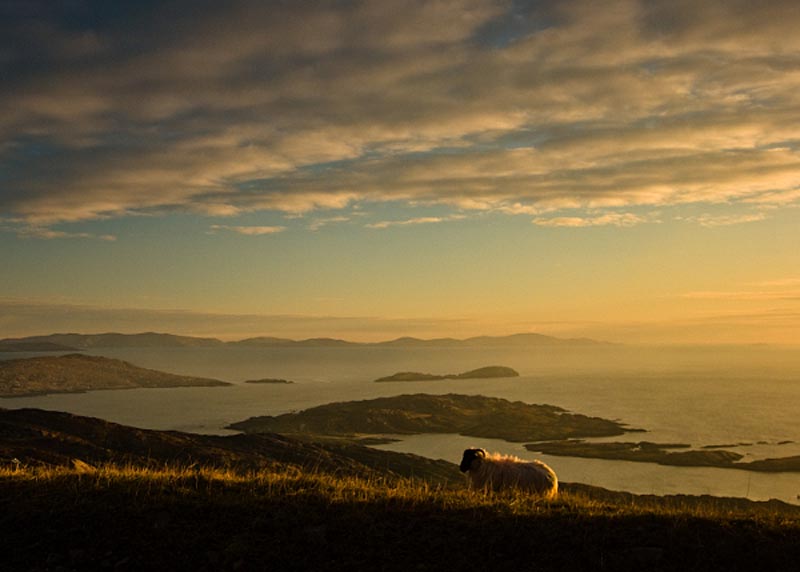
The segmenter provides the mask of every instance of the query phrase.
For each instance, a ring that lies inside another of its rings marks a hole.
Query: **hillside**
[[[546,504],[524,494],[487,495],[466,490],[454,464],[373,450],[344,441],[315,443],[274,435],[205,436],[134,429],[86,417],[36,410],[0,410],[0,524],[7,549],[0,558],[0,568],[12,570],[86,570],[90,569],[215,571],[222,570],[456,570],[490,566],[494,570],[793,570],[800,555],[800,508],[777,502],[757,503],[739,499],[641,496],[564,483],[558,500]]]
[[[580,492],[565,492],[555,503],[540,503],[523,495],[491,495],[431,487],[419,482],[386,482],[280,469],[243,473],[202,468],[195,470],[100,467],[96,470],[84,467],[77,470],[20,469],[0,472],[0,499],[11,499],[0,516],[6,550],[1,561],[7,570],[162,570],[198,572],[227,570],[334,571],[374,570],[407,572],[411,570],[504,570],[579,571],[794,570],[800,556],[800,514],[769,507],[755,507],[753,511],[728,510],[712,501],[678,502],[631,499],[627,503],[595,499]]]
[[[186,466],[195,463],[207,466],[255,470],[290,465],[298,469],[321,471],[367,478],[412,476],[417,475],[439,484],[461,478],[455,465],[408,454],[383,452],[348,441],[313,442],[272,434],[219,436],[139,429],[97,419],[65,413],[32,409],[0,410],[0,459],[18,459],[26,464],[69,466],[73,458],[94,464],[109,463],[159,467],[168,464]]]
[[[77,354],[69,354],[56,357],[40,357],[0,361],[0,397],[13,397],[54,393],[71,393],[107,389],[155,388],[202,386],[225,386],[230,384],[214,379],[183,376],[138,367],[121,360]]]
[[[570,413],[558,407],[547,405],[533,405],[491,397],[452,394],[442,395],[414,394],[360,401],[333,403],[279,416],[256,417],[229,425],[231,428],[250,433],[264,432],[305,433],[320,435],[448,433],[458,433],[475,437],[496,438],[519,442],[533,440],[564,439],[570,437],[607,436],[620,435],[630,430],[620,423],[599,418]]]

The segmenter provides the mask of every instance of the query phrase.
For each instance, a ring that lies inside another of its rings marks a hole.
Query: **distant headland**
[[[81,393],[94,390],[146,388],[227,386],[232,384],[215,379],[184,376],[138,367],[121,360],[78,354],[70,354],[56,357],[38,357],[0,361],[0,397],[17,397],[58,393]]]

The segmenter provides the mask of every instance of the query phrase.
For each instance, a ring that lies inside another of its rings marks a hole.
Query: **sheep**
[[[465,449],[460,466],[460,470],[467,475],[469,486],[474,489],[478,489],[498,491],[505,489],[517,489],[532,492],[546,499],[553,499],[558,493],[558,480],[554,471],[544,463],[538,460],[528,461],[512,456],[488,453],[483,449]]]

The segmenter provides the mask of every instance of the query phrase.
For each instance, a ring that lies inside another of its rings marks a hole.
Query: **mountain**
[[[365,345],[354,342],[330,338],[314,338],[302,340],[294,340],[282,338],[270,337],[256,337],[227,343],[230,346],[255,347],[333,347],[356,346]]]
[[[298,343],[293,340],[281,338],[264,336],[260,337],[255,337],[226,343],[230,346],[247,347],[280,347],[292,345]]]
[[[517,348],[551,346],[594,346],[613,345],[608,342],[599,341],[586,338],[560,338],[534,333],[524,333],[505,336],[481,336],[464,339],[446,338],[424,339],[404,337],[382,342],[354,342],[332,338],[314,338],[299,340],[265,336],[227,342],[214,338],[201,338],[149,332],[136,334],[109,333],[101,334],[57,334],[0,340],[0,351],[23,351],[12,348],[25,344],[43,344],[41,350],[26,349],[25,351],[63,351],[49,345],[66,346],[67,350],[74,349],[88,350],[95,348],[130,347],[222,347],[226,346],[239,347],[391,347],[410,348],[439,347],[454,348],[458,347],[479,348]]]
[[[556,346],[577,345],[581,346],[614,345],[608,342],[600,341],[587,338],[561,338],[534,333],[521,333],[504,336],[482,336],[469,338],[463,341],[463,345],[471,347],[495,347],[499,346],[506,347],[549,346]]]
[[[135,334],[108,333],[100,334],[79,334],[75,333],[59,334],[0,340],[0,352],[5,345],[10,346],[21,343],[56,344],[78,349],[108,348],[117,347],[211,347],[220,346],[225,343],[215,338],[204,338],[181,336],[159,333],[148,332]]]
[[[12,397],[53,393],[70,393],[104,389],[158,388],[170,387],[209,386],[225,386],[231,384],[213,379],[182,376],[138,367],[121,360],[77,354],[69,354],[56,357],[40,357],[0,361],[0,397]]]
[[[504,336],[480,336],[463,339],[447,338],[428,339],[428,340],[411,337],[402,337],[394,340],[372,344],[378,346],[409,347],[499,347],[508,348],[546,346],[582,346],[613,345],[609,343],[587,338],[561,338],[533,333],[521,333]]]
[[[187,466],[197,462],[201,466],[234,468],[238,470],[285,469],[287,465],[309,471],[374,478],[418,476],[440,483],[461,480],[457,467],[450,462],[430,460],[416,455],[381,451],[343,440],[330,440],[326,442],[314,442],[273,434],[217,436],[139,429],[97,419],[60,412],[32,409],[0,410],[0,459],[17,459],[24,464],[72,465],[74,458],[92,464],[113,462],[122,465],[130,463],[141,466],[162,467],[166,464]]]
[[[433,346],[438,347],[455,347],[463,344],[464,340],[449,338],[421,339],[407,336],[392,340],[371,344],[376,346],[395,347],[429,347]]]

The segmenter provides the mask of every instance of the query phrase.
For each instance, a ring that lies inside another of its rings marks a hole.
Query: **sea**
[[[121,390],[0,399],[0,408],[32,407],[91,416],[135,427],[222,435],[235,433],[227,425],[254,416],[283,414],[327,403],[415,393],[488,395],[531,403],[556,405],[572,412],[616,420],[646,432],[604,439],[688,444],[695,448],[718,446],[744,455],[743,461],[800,455],[800,348],[759,346],[645,347],[602,345],[521,348],[488,347],[484,348],[446,347],[409,348],[376,346],[261,348],[224,346],[208,348],[98,348],[85,353],[126,360],[138,366],[185,375],[209,377],[233,383],[228,387],[212,387]],[[464,448],[475,447],[542,460],[554,468],[561,480],[644,494],[682,494],[771,499],[800,505],[800,473],[764,473],[734,469],[665,466],[647,463],[543,455],[526,450],[521,443],[448,434],[427,434],[395,437],[397,441],[375,447],[458,463]],[[374,383],[374,379],[401,371],[448,374],[490,365],[510,366],[520,372],[520,378]],[[243,381],[270,377],[288,379],[293,384],[247,384]],[[2,360],[43,354],[0,353]]]

